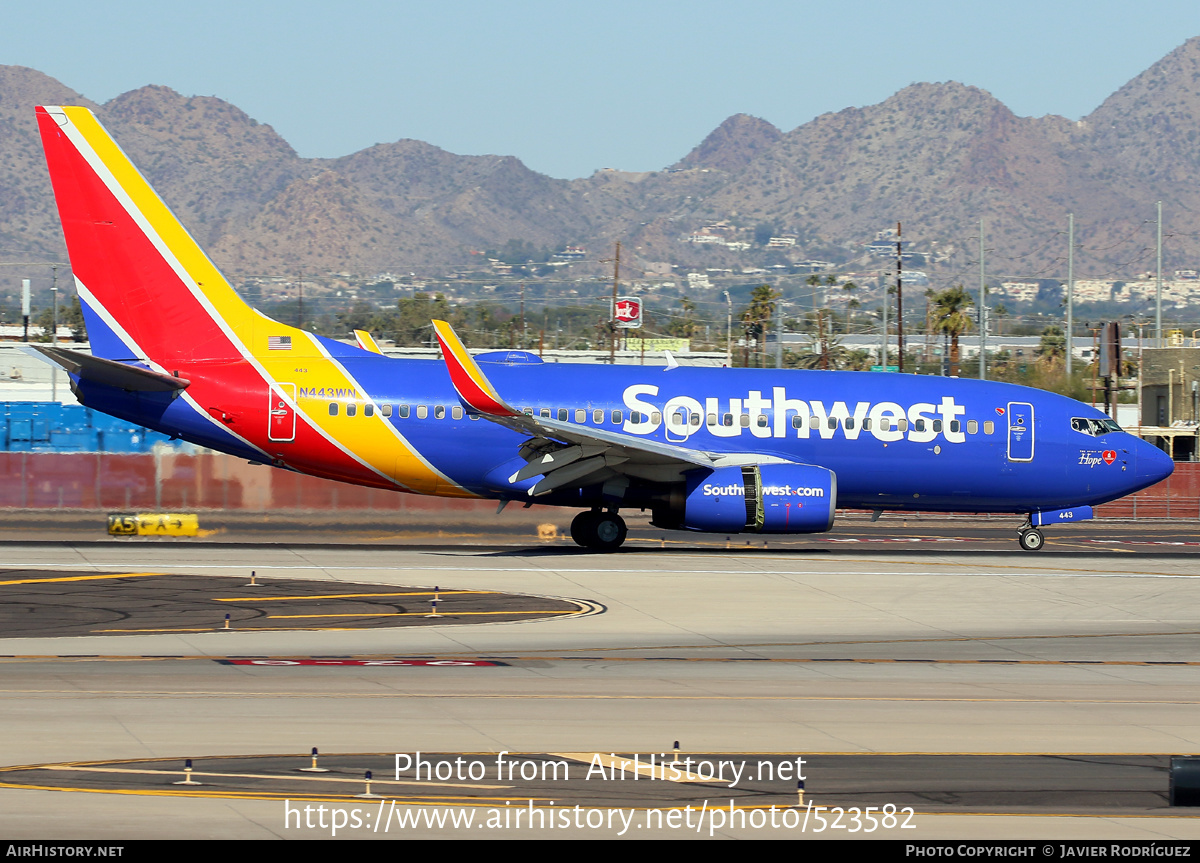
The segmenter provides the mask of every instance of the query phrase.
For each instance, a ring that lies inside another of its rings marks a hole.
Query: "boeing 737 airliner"
[[[661,528],[715,532],[814,533],[831,529],[836,509],[1025,513],[1019,536],[1026,550],[1042,547],[1042,525],[1091,518],[1092,507],[1158,482],[1173,471],[1170,458],[1091,407],[1055,394],[996,382],[881,373],[551,365],[521,351],[469,354],[448,324],[435,321],[444,361],[384,358],[366,333],[355,347],[275,322],[245,304],[90,112],[83,107],[38,107],[37,117],[93,354],[46,346],[39,350],[67,370],[81,403],[210,448],[307,474],[403,492],[540,503],[581,509],[570,527],[574,541],[590,549],[615,550],[627,536],[620,509],[648,509]]]

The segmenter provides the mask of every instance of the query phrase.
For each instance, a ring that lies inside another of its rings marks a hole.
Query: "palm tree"
[[[959,337],[971,329],[973,322],[967,310],[974,304],[970,295],[961,284],[933,295],[934,306],[933,315],[935,331],[949,336],[951,341],[950,364],[950,375],[956,377],[959,373]]]
[[[849,295],[847,306],[847,321],[846,332],[852,331],[854,320],[854,313],[861,305],[857,299],[854,292],[858,290],[858,286],[851,281],[847,281],[842,286],[842,290]]]
[[[1040,363],[1046,366],[1048,370],[1053,371],[1065,365],[1065,360],[1067,345],[1066,337],[1062,328],[1056,325],[1050,325],[1042,332],[1039,345],[1036,351]]]
[[[742,323],[747,343],[746,350],[746,365],[749,366],[749,342],[756,339],[760,349],[760,367],[764,365],[766,334],[769,322],[775,310],[775,300],[782,296],[768,285],[764,284],[755,288],[751,295],[750,304],[744,309],[740,318]]]
[[[996,318],[997,324],[997,335],[1002,335],[1002,325],[1004,320],[1009,314],[1009,312],[1003,303],[998,303],[992,311],[992,315]]]
[[[822,284],[822,280],[820,276],[814,273],[810,275],[806,281],[806,284],[813,288],[813,310],[814,312],[818,309],[817,290]]]

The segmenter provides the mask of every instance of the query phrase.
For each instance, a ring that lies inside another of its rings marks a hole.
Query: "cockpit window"
[[[1110,418],[1083,418],[1077,417],[1071,419],[1071,425],[1074,430],[1091,436],[1098,437],[1111,432],[1118,432],[1123,431],[1116,421]]]

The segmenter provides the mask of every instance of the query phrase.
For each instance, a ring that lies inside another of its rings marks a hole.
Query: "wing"
[[[658,442],[631,435],[524,413],[509,405],[486,377],[447,322],[434,320],[434,324],[452,382],[468,413],[529,436],[517,453],[527,464],[507,478],[512,484],[538,476],[543,478],[528,488],[528,496],[537,497],[565,487],[571,488],[603,482],[637,480],[666,483],[681,481],[687,471],[745,464],[783,463],[787,460],[753,453],[721,454]]]

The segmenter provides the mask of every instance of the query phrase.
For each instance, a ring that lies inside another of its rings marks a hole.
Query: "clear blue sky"
[[[729,115],[745,111],[788,131],[824,112],[879,102],[911,82],[956,80],[988,90],[1020,115],[1058,114],[1077,120],[1139,72],[1200,31],[1200,5],[1193,0],[1159,0],[1154,4],[1097,0],[1017,0],[988,4],[943,0],[813,2],[809,0],[573,3],[542,0],[465,0],[328,3],[204,0],[189,8],[159,1],[104,2],[7,3],[0,26],[0,63],[37,68],[98,103],[145,84],[164,84],[186,95],[217,95],[276,128],[304,157],[339,157],[379,142],[414,137],[463,154],[511,153],[536,170],[558,177],[582,177],[601,167],[656,170],[680,158]]]

